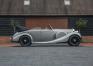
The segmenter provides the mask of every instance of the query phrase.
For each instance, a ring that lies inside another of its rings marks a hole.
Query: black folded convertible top
[[[29,30],[29,29],[23,26],[16,25],[15,30],[16,28],[16,32],[20,32],[24,31]]]

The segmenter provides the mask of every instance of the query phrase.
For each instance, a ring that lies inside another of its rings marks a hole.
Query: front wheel
[[[19,42],[22,47],[26,47],[31,46],[32,42],[31,41],[31,37],[27,35],[24,35],[20,37]]]
[[[81,40],[80,36],[76,35],[73,35],[69,37],[68,44],[71,46],[79,46],[79,45],[81,41]]]

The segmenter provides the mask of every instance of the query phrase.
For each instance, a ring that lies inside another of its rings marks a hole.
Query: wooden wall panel
[[[64,5],[64,0],[30,0],[30,2],[31,4],[27,6],[24,5],[24,0],[0,0],[0,15],[41,15],[39,16],[44,15],[42,16],[46,15],[44,16],[49,15],[93,15],[93,0],[70,0],[71,2],[72,3],[68,6]]]

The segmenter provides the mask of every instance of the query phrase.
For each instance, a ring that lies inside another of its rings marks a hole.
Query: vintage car
[[[50,26],[44,29],[39,28],[35,28],[31,29],[30,30],[20,26],[17,26],[17,32],[11,37],[11,41],[21,43],[19,44],[23,47],[31,46],[32,43],[44,43],[42,44],[49,43],[62,43],[67,42],[69,46],[79,46],[81,39],[81,34],[77,31],[73,29],[53,29],[51,25],[48,25]]]

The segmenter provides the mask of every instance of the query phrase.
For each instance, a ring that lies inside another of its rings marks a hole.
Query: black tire
[[[68,42],[69,46],[79,46],[79,45],[81,41],[81,40],[80,36],[76,35],[71,35],[69,38]]]
[[[32,43],[31,38],[31,37],[27,35],[24,35],[20,37],[19,42],[22,47],[26,47],[31,46]]]

